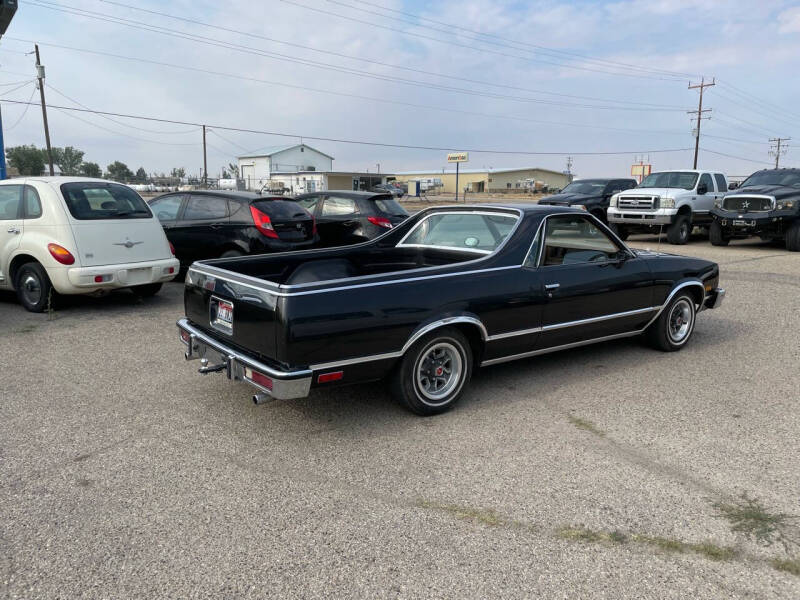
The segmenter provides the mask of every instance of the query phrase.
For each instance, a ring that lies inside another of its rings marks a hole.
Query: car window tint
[[[19,218],[20,201],[22,186],[18,185],[4,185],[0,187],[0,220],[13,220]]]
[[[422,246],[463,250],[484,253],[492,252],[505,240],[517,221],[516,217],[499,214],[495,215],[467,213],[442,213],[431,215],[420,221],[401,243],[402,246]]]
[[[339,216],[353,214],[356,212],[355,201],[351,199],[347,198],[329,196],[324,200],[322,211],[322,216]]]
[[[320,200],[320,196],[316,195],[303,198],[296,199],[296,203],[304,208],[311,213],[315,211],[317,204]]]
[[[717,185],[717,191],[724,192],[728,191],[728,187],[725,178],[722,174],[716,174],[714,175]]]
[[[374,201],[377,207],[382,213],[394,216],[407,216],[408,214],[406,210],[393,198],[375,198]]]
[[[24,219],[35,219],[42,216],[42,208],[40,199],[37,190],[31,186],[26,185],[24,189]]]
[[[184,220],[210,220],[224,218],[227,214],[227,201],[223,198],[212,196],[190,195],[183,217]]]
[[[705,183],[708,192],[714,192],[714,186],[711,177],[708,173],[703,173],[698,184],[698,188]]]
[[[160,221],[173,221],[177,219],[178,214],[183,198],[182,194],[175,196],[168,196],[156,199],[150,203],[151,208],[155,213],[157,217]]]
[[[129,187],[114,183],[74,182],[61,185],[61,190],[69,211],[73,218],[80,220],[95,220],[151,218],[152,214],[148,206],[140,196]]]
[[[617,246],[606,234],[587,219],[579,215],[571,216],[548,217],[546,224],[542,265],[551,266],[584,263],[603,263],[616,258],[620,250]]]

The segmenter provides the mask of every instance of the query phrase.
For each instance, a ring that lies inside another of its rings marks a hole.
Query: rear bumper
[[[282,371],[269,366],[222,343],[191,325],[187,318],[182,318],[177,323],[182,343],[186,346],[185,359],[190,360],[202,359],[203,367],[198,371],[202,373],[223,372],[230,380],[246,382],[265,394],[277,399],[294,399],[308,396],[312,380],[312,370]],[[253,380],[253,370],[264,377],[258,377],[259,383]]]
[[[670,225],[673,221],[677,213],[677,209],[660,209],[653,211],[641,211],[630,209],[629,210],[611,207],[607,211],[607,218],[610,223],[616,223],[645,226],[651,226]]]
[[[722,305],[724,299],[726,294],[726,289],[718,287],[707,293],[706,298],[704,302],[703,307],[709,309],[715,309]]]
[[[179,268],[179,262],[176,258],[162,259],[162,260],[88,267],[76,267],[66,269],[66,284],[76,289],[77,293],[83,293],[93,290],[121,288],[169,281],[178,275]],[[96,277],[103,277],[101,282],[96,281]],[[67,290],[58,290],[63,293],[68,293]]]

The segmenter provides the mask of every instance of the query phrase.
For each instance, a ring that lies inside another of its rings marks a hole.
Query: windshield
[[[638,188],[680,188],[688,190],[694,189],[698,177],[698,173],[688,172],[663,172],[661,173],[654,173],[648,176],[639,184]]]
[[[69,211],[73,218],[80,220],[98,220],[132,218],[152,218],[152,214],[148,206],[142,198],[129,187],[114,183],[93,182],[84,182],[65,183],[60,186]]]
[[[765,186],[776,185],[783,186],[800,187],[800,171],[792,170],[769,170],[765,171],[760,171],[752,175],[741,184],[740,188],[754,186]]]
[[[418,246],[458,250],[489,254],[499,247],[511,231],[518,219],[516,216],[498,213],[473,213],[456,212],[434,214],[422,219],[398,246]]]
[[[601,195],[607,183],[607,180],[582,180],[571,183],[564,188],[561,193],[585,194],[590,195]]]

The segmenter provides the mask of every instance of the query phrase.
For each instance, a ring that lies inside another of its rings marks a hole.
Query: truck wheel
[[[656,349],[668,352],[680,350],[689,340],[693,332],[695,324],[696,310],[694,299],[688,294],[678,294],[661,313],[657,319],[649,326],[645,333],[645,338],[649,345]]]
[[[469,341],[459,330],[452,328],[441,328],[418,340],[405,354],[393,377],[392,386],[392,396],[411,411],[422,416],[435,415],[449,410],[459,399],[472,374],[472,353]]]
[[[44,267],[36,262],[30,262],[22,265],[17,272],[15,280],[15,289],[20,302],[27,311],[39,313],[45,311],[55,292]]]
[[[669,243],[675,245],[684,245],[689,241],[692,228],[690,220],[687,215],[678,215],[673,223],[667,228],[667,238]]]
[[[623,225],[615,223],[608,223],[608,227],[623,241],[627,240],[629,236],[629,232],[627,228]]]
[[[800,219],[792,224],[786,233],[785,243],[788,251],[800,252]]]
[[[730,237],[726,236],[721,226],[718,221],[713,221],[710,227],[709,234],[709,238],[712,245],[717,246],[727,246],[730,241]]]
[[[131,288],[133,293],[141,297],[151,297],[157,294],[160,290],[162,286],[162,283],[154,283],[150,284],[135,286]]]

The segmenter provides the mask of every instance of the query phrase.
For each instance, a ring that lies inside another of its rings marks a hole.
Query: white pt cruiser
[[[118,288],[129,288],[143,296],[150,296],[158,292],[163,282],[173,279],[178,274],[179,264],[159,222],[142,198],[129,187],[99,179],[64,177],[33,177],[0,181],[0,289],[14,289],[24,308],[39,313],[47,308],[54,292],[60,294],[92,294]]]

